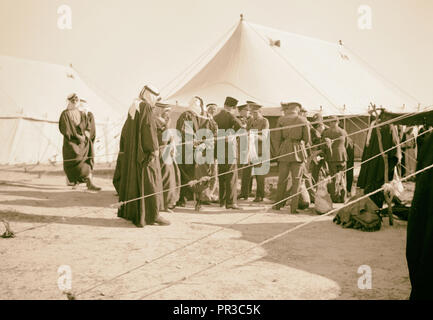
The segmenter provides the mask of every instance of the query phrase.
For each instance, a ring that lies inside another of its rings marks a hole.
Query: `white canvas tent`
[[[332,43],[270,28],[247,22],[241,18],[240,22],[226,33],[215,46],[211,48],[184,72],[172,81],[163,92],[163,99],[172,104],[185,106],[193,95],[198,95],[208,103],[213,102],[221,105],[227,95],[237,98],[242,103],[247,100],[252,100],[264,105],[264,115],[280,115],[280,101],[299,101],[310,113],[322,109],[323,115],[365,115],[370,102],[394,112],[408,112],[419,111],[418,101],[383,79],[370,68],[355,54],[339,43]]]
[[[58,163],[62,161],[62,148],[63,138],[58,129],[58,120],[61,113],[66,107],[66,96],[74,91],[82,98],[87,100],[90,110],[95,115],[97,134],[95,146],[96,156],[95,161],[100,162],[111,161],[116,158],[115,154],[118,149],[118,135],[121,129],[122,121],[122,115],[103,100],[84,83],[72,68],[62,66],[5,56],[0,56],[0,138],[3,144],[0,159],[1,164],[24,164],[47,163],[54,161]]]

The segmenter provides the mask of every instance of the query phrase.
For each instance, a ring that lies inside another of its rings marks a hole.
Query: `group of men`
[[[272,140],[274,152],[271,156],[269,121],[262,115],[262,106],[252,101],[239,106],[236,98],[226,97],[222,110],[217,113],[218,105],[214,103],[205,104],[200,97],[193,97],[187,109],[180,114],[174,127],[170,122],[171,106],[161,103],[158,90],[146,84],[132,104],[121,132],[120,147],[113,180],[121,204],[117,215],[131,221],[140,228],[147,224],[168,225],[169,221],[162,217],[160,212],[172,212],[173,208],[185,206],[188,200],[194,200],[197,211],[210,202],[217,202],[228,210],[240,210],[238,199],[248,200],[251,193],[253,178],[257,179],[254,202],[263,202],[265,197],[265,177],[269,170],[271,157],[278,162],[278,185],[273,209],[279,210],[285,206],[285,199],[290,199],[290,213],[298,212],[299,193],[301,185],[307,184],[313,201],[316,184],[324,172],[334,176],[330,191],[332,198],[338,201],[340,189],[336,190],[336,175],[345,170],[348,159],[347,150],[350,140],[344,130],[338,126],[338,118],[331,118],[326,128],[320,115],[316,115],[310,124],[301,105],[295,102],[281,103],[283,114],[278,120]],[[98,190],[91,180],[91,171],[93,164],[94,121],[88,121],[89,115],[73,107],[81,101],[74,95],[68,98],[70,103],[61,117],[60,128],[65,137],[64,158],[69,156],[82,159],[77,163],[64,161],[65,171],[71,183],[87,182],[89,189]],[[196,155],[198,151],[208,161],[199,161]],[[239,172],[241,181],[241,193],[237,194]],[[79,150],[80,156],[68,154],[70,150]],[[93,122],[93,131],[86,127]],[[177,135],[168,130],[175,127]],[[67,147],[75,142],[75,148]]]
[[[176,123],[176,128],[180,134],[180,142],[170,132],[170,106],[158,101],[159,92],[151,86],[145,86],[132,104],[121,132],[120,148],[113,180],[121,205],[118,210],[118,216],[131,221],[140,228],[147,224],[166,225],[171,223],[160,215],[160,211],[170,211],[176,206],[185,206],[186,201],[192,197],[196,202],[197,211],[205,201],[206,190],[214,193],[217,179],[219,183],[219,204],[227,209],[240,209],[237,205],[237,199],[248,199],[251,191],[252,178],[256,177],[257,187],[254,202],[261,202],[264,198],[265,173],[253,170],[270,161],[269,154],[270,145],[266,138],[269,133],[269,122],[261,113],[261,106],[251,101],[238,107],[236,98],[227,97],[222,111],[216,113],[217,105],[213,103],[205,105],[200,97],[193,97],[188,109],[181,114]],[[320,114],[316,114],[309,123],[301,104],[294,102],[281,104],[284,115],[278,119],[274,137],[273,156],[278,162],[278,186],[273,209],[280,210],[290,198],[290,212],[294,213],[298,211],[300,185],[305,183],[314,196],[314,186],[327,175],[332,176],[332,182],[327,186],[333,201],[340,201],[351,188],[353,177],[353,143],[343,128],[339,127],[339,118],[331,117],[326,127]],[[59,118],[59,129],[63,136],[63,165],[68,184],[74,188],[81,183],[86,183],[89,190],[99,191],[92,178],[96,129],[93,114],[86,109],[86,102],[74,93],[67,97],[68,105]],[[431,170],[417,177],[415,193],[409,218],[406,254],[412,287],[411,299],[431,299],[432,269],[431,222],[429,218],[432,198],[429,183],[432,177]],[[390,181],[393,175],[394,168],[402,159],[403,148],[414,148],[415,137],[410,130],[406,130],[406,138],[402,137],[395,125],[383,125],[373,130],[381,118],[374,118],[367,135],[357,187],[368,193],[381,187],[384,182],[384,164],[381,158],[375,156],[386,150]],[[416,141],[420,154],[417,170],[432,164],[430,149],[433,143],[432,134],[418,136]],[[199,162],[193,155],[198,150],[208,155],[211,161]],[[370,197],[378,206],[382,207],[384,196],[382,192]],[[237,198],[238,169],[241,173],[241,193]],[[219,136],[218,130],[233,130],[234,134]],[[210,134],[204,140],[199,131],[206,128]],[[249,138],[246,144],[239,140],[245,135]],[[407,154],[406,164],[415,157]],[[406,165],[409,173],[416,169]],[[404,141],[402,151],[400,147],[400,140]],[[251,133],[254,129],[256,134],[253,139]],[[423,127],[420,132],[426,131],[428,127]],[[240,115],[234,116],[236,108]],[[185,160],[192,156],[191,162]],[[222,137],[223,143],[217,143]],[[347,186],[342,188],[346,180]]]

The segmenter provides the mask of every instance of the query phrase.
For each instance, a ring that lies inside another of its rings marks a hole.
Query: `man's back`
[[[326,159],[328,161],[335,161],[339,162],[343,161],[347,161],[347,153],[346,149],[347,143],[347,132],[343,129],[339,127],[331,127],[326,129],[323,133],[322,137],[332,140],[332,146],[330,150],[329,149],[325,151]]]

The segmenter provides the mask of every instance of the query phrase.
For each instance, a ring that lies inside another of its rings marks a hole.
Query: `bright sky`
[[[425,105],[433,105],[433,0],[427,0],[157,0],[0,0],[0,54],[20,57],[67,65],[71,62],[89,85],[104,95],[114,97],[126,109],[143,84],[150,83],[162,87],[191,63],[239,20],[239,14],[243,13],[246,20],[278,29],[335,42],[342,39],[345,44],[361,56],[382,75],[417,98]],[[57,25],[58,16],[57,9],[64,3],[72,8],[72,30],[60,30]],[[362,30],[358,28],[358,9],[360,5],[369,5],[372,10],[372,30]]]

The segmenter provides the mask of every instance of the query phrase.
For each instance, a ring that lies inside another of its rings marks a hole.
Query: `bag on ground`
[[[324,214],[330,211],[333,207],[333,203],[330,195],[327,188],[328,179],[324,180],[318,184],[317,190],[315,198],[315,209],[318,214]]]

